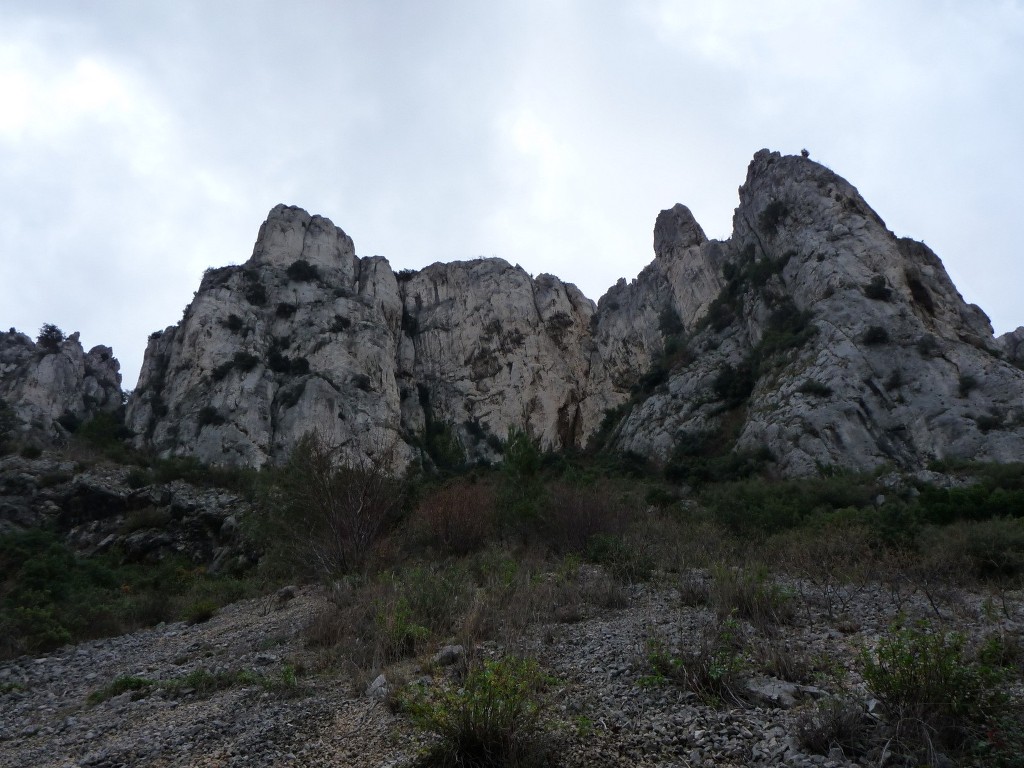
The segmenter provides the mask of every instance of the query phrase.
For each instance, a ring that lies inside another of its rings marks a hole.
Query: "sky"
[[[249,257],[260,225],[273,205],[287,203],[327,217],[354,239],[358,255],[385,255],[396,270],[495,255],[532,273],[554,273],[596,300],[621,277],[632,279],[653,258],[652,231],[657,212],[679,202],[689,206],[709,237],[726,239],[750,158],[762,146],[792,155],[803,149],[855,185],[896,234],[925,241],[940,257],[963,296],[987,311],[998,334],[1024,324],[1024,263],[1016,234],[1024,192],[1024,1],[858,0],[831,2],[631,0],[290,0],[5,0],[0,6],[0,328],[14,327],[35,337],[45,322],[80,333],[83,346],[109,345],[120,361],[126,390],[136,382],[149,333],[177,323],[207,267],[242,263]]]

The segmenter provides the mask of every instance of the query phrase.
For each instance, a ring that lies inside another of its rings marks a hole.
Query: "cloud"
[[[1014,84],[1024,78],[1024,20],[1020,3],[952,3],[672,2],[668,0],[483,3],[275,2],[90,5],[14,2],[0,10],[0,301],[5,323],[33,332],[46,321],[82,332],[86,344],[112,344],[133,384],[149,332],[177,321],[206,267],[245,261],[264,215],[280,201],[330,217],[353,237],[359,254],[384,254],[397,269],[492,254],[576,283],[594,299],[620,277],[633,278],[650,259],[652,226],[658,211],[680,201],[689,205],[710,236],[726,237],[747,161],[762,146],[793,153],[804,147],[853,182],[897,233],[924,239],[940,254],[968,299],[982,304],[1003,331],[1020,322],[1016,293],[1022,278],[1012,229],[1024,183],[1012,159],[1024,153],[1024,95]]]

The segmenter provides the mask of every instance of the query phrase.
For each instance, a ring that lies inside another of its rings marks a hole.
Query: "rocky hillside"
[[[358,258],[351,238],[327,219],[278,205],[262,226],[252,255],[243,265],[209,269],[180,323],[152,334],[127,420],[138,445],[164,456],[190,455],[213,464],[257,466],[283,460],[302,435],[315,429],[359,460],[386,460],[399,467],[420,460],[448,466],[498,458],[509,430],[524,429],[550,450],[601,446],[646,456],[660,465],[684,465],[692,457],[746,456],[785,475],[809,475],[831,465],[866,470],[886,463],[912,469],[945,457],[1009,462],[1024,455],[1024,327],[997,340],[984,313],[961,298],[938,258],[924,244],[895,236],[848,182],[810,159],[761,150],[750,164],[728,241],[709,241],[685,205],[661,211],[654,229],[655,260],[631,283],[621,280],[596,305],[572,285],[492,258],[436,265],[396,274],[383,257]],[[52,351],[38,351],[25,336],[4,335],[2,395],[44,427],[60,415],[116,406],[116,363],[102,347],[83,357],[71,339]]]

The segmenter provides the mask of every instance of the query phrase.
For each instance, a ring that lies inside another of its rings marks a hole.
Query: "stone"
[[[367,687],[366,692],[366,696],[370,698],[381,699],[386,698],[390,690],[386,676],[382,673],[377,676]]]
[[[440,666],[451,666],[463,660],[466,652],[464,646],[460,645],[446,645],[439,650],[432,658],[433,663]]]
[[[91,420],[101,413],[114,414],[119,418],[123,407],[119,363],[108,346],[97,346],[85,353],[76,332],[58,342],[36,343],[28,335],[12,330],[0,333],[0,401],[10,409],[16,421],[15,430],[21,438],[48,443],[66,435],[68,427]]]

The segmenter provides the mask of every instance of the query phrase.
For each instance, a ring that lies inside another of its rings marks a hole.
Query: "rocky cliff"
[[[18,331],[0,332],[0,400],[12,418],[11,431],[22,436],[46,440],[62,436],[66,430],[103,412],[115,413],[122,408],[121,376],[118,363],[109,347],[97,346],[85,353],[76,332],[66,338],[58,328],[47,326],[37,342]]]
[[[756,154],[741,190],[732,236],[726,243],[700,243],[701,254],[721,251],[714,262],[722,265],[723,288],[712,303],[681,307],[684,329],[675,343],[683,349],[662,385],[633,406],[616,435],[616,446],[663,459],[686,452],[733,448],[753,452],[767,450],[785,475],[811,474],[825,465],[864,470],[886,463],[912,467],[935,457],[1009,461],[1024,458],[1024,373],[1006,358],[1007,339],[995,341],[987,316],[977,307],[963,302],[936,255],[921,243],[896,237],[850,184],[822,166],[802,157],[784,157],[764,150]],[[690,263],[709,262],[691,255]]]
[[[549,449],[584,448],[599,430],[605,445],[667,463],[691,455],[756,453],[787,475],[809,474],[827,466],[866,469],[888,462],[907,467],[944,457],[1007,461],[1024,458],[1024,380],[1019,333],[996,340],[984,312],[962,300],[935,254],[921,243],[896,237],[849,183],[810,159],[761,150],[749,167],[728,241],[709,241],[685,205],[661,212],[654,231],[655,260],[632,282],[619,281],[596,306],[574,287],[550,275],[533,276],[499,259],[456,262],[395,274],[385,259],[356,257],[351,238],[328,220],[285,205],[271,211],[246,264],[209,270],[180,324],[152,334],[128,420],[140,444],[165,454],[191,454],[213,463],[258,465],[283,459],[302,434],[315,429],[356,457],[387,458],[399,465],[428,455],[437,463],[496,458],[510,429],[524,428]]]

